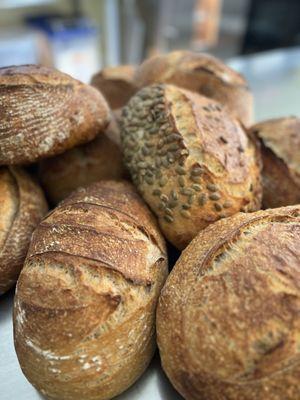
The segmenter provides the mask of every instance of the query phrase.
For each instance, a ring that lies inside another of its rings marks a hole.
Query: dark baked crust
[[[103,97],[97,90],[74,79],[58,71],[44,67],[36,66],[17,66],[17,67],[0,68],[0,165],[9,164],[21,164],[35,161],[48,156],[58,154],[81,143],[91,140],[102,130],[106,127],[109,121],[109,109]]]
[[[299,309],[300,299],[300,271],[299,267],[300,249],[299,245],[300,233],[300,206],[292,206],[248,214],[241,214],[216,222],[200,233],[184,251],[167,280],[161,295],[157,312],[157,327],[158,341],[163,367],[174,386],[187,399],[202,399],[213,400],[225,398],[229,400],[277,400],[281,399],[294,400],[300,397],[299,377],[300,371],[299,333],[300,325]]]
[[[239,211],[253,211],[259,209],[261,204],[261,194],[260,171],[261,166],[260,151],[255,140],[246,135],[240,124],[227,113],[223,106],[213,100],[189,91],[170,85],[153,85],[143,89],[132,98],[124,109],[122,124],[122,137],[125,162],[134,182],[149,205],[158,217],[161,228],[170,242],[180,249],[184,248],[200,230],[220,218],[229,216]]]
[[[19,168],[11,167],[1,167],[0,170],[0,259],[0,294],[4,293],[16,283],[28,249],[32,233],[35,228],[47,211],[47,205],[43,193],[39,187],[29,176],[29,175]]]
[[[246,126],[249,126],[253,121],[253,98],[245,78],[229,67],[220,60],[210,55],[201,53],[196,53],[188,51],[176,51],[163,55],[156,56],[145,61],[137,69],[134,78],[139,88],[155,83],[169,83],[187,89],[216,100],[227,107],[228,110]]]
[[[56,204],[60,201],[68,196],[71,192],[79,187],[85,187],[96,181],[105,180],[119,180],[125,178],[127,175],[122,159],[122,154],[120,146],[120,137],[119,128],[116,122],[112,121],[106,130],[89,143],[76,147],[67,151],[60,155],[40,161],[39,174],[40,180],[45,191],[52,204]]]
[[[296,117],[287,117],[264,121],[253,126],[250,131],[254,134],[261,140],[262,144],[263,169],[262,173],[263,177],[263,208],[272,208],[300,203],[300,119]]]
[[[147,367],[155,348],[155,328],[154,323],[156,302],[167,273],[167,258],[164,240],[158,231],[154,218],[130,184],[123,182],[104,181],[75,192],[44,219],[34,234],[24,268],[18,282],[14,314],[15,346],[22,370],[31,383],[49,399],[70,400],[82,400],[82,392],[87,400],[98,400],[112,398],[130,386]]]
[[[98,89],[104,95],[110,106],[113,110],[123,107],[128,101],[135,93],[137,89],[137,87],[133,79],[134,74],[136,67],[131,65],[121,65],[114,67],[107,67],[103,69],[93,76],[91,81],[91,85]]]

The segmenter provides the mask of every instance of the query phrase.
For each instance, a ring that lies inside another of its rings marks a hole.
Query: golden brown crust
[[[0,294],[4,293],[15,284],[23,264],[28,248],[32,233],[35,228],[47,211],[47,205],[43,193],[36,183],[23,170],[13,167],[1,167],[0,170]]]
[[[106,127],[109,121],[109,109],[103,97],[97,90],[74,79],[58,71],[44,67],[36,66],[19,66],[17,67],[9,67],[0,69],[0,165],[7,164],[21,164],[36,161],[42,158],[61,153],[70,148],[93,139],[98,133]]]
[[[262,143],[263,169],[263,206],[266,208],[272,208],[300,203],[300,119],[296,117],[287,117],[264,121],[253,126],[250,131],[258,137]]]
[[[184,251],[167,280],[160,297],[157,313],[157,328],[158,342],[163,367],[174,386],[186,399],[229,400],[293,400],[300,397],[299,377],[300,371],[300,319],[299,315],[300,293],[299,245],[300,233],[300,205],[246,214],[238,214],[211,225],[199,234]]]
[[[113,110],[123,107],[128,101],[135,93],[137,89],[137,87],[133,79],[134,74],[136,67],[131,65],[121,65],[114,67],[107,67],[103,69],[93,76],[91,81],[91,85],[98,89],[104,95],[110,106]]]
[[[152,215],[130,184],[123,182],[104,181],[75,192],[44,219],[34,234],[24,268],[18,282],[14,315],[15,345],[22,370],[31,383],[49,399],[70,400],[82,400],[82,392],[86,400],[110,399],[126,389],[139,377],[149,363],[155,349],[154,326],[156,302],[167,273],[167,258],[165,244]]]
[[[112,121],[104,133],[99,134],[92,142],[71,149],[60,155],[41,161],[39,168],[39,176],[43,187],[52,204],[56,204],[60,201],[65,198],[74,190],[81,186],[85,187],[94,182],[107,179],[118,180],[125,178],[127,175],[122,159],[122,153],[120,147],[120,135],[119,128],[116,122]]]
[[[125,162],[136,185],[146,201],[158,217],[161,228],[170,242],[180,249],[184,248],[201,229],[220,218],[229,216],[239,211],[253,211],[260,208],[261,196],[260,173],[260,154],[256,142],[247,137],[240,124],[229,116],[220,104],[210,99],[171,85],[154,85],[143,89],[135,95],[124,109],[122,124],[122,136]]]
[[[137,68],[134,78],[139,88],[155,83],[167,83],[176,85],[216,100],[227,107],[228,110],[246,126],[250,126],[253,121],[253,97],[249,89],[245,78],[216,58],[210,55],[201,53],[196,53],[188,51],[175,51],[164,55],[156,56],[147,60]]]

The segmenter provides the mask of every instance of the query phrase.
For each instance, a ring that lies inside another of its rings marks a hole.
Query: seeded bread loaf
[[[262,145],[263,169],[262,173],[263,181],[263,204],[264,208],[272,208],[300,203],[300,119],[296,117],[288,117],[264,121],[253,126],[251,130],[261,141]]]
[[[248,214],[241,213],[211,225],[199,234],[184,251],[168,278],[160,297],[157,312],[157,333],[162,365],[173,385],[188,400],[294,400],[300,398],[300,264],[300,205]]]
[[[0,167],[0,296],[15,284],[23,264],[29,245],[32,233],[35,228],[47,211],[47,205],[43,193],[36,183],[31,179],[29,175],[19,168],[13,167]]]
[[[155,312],[157,299],[167,273],[167,258],[165,244],[152,215],[130,184],[123,182],[103,181],[84,189],[80,189],[59,205],[39,226],[35,231],[23,270],[18,281],[14,313],[14,324],[15,346],[21,367],[26,377],[47,399],[64,400],[93,400],[110,399],[126,389],[140,376],[147,366],[155,350]]]
[[[105,97],[109,104],[112,109],[118,109],[124,106],[132,96],[136,92],[137,88],[134,82],[133,78],[135,70],[135,66],[129,65],[121,65],[114,67],[107,67],[103,69],[92,77],[91,84],[100,91]]]
[[[253,211],[260,208],[261,200],[260,167],[260,154],[256,145],[245,133],[238,122],[230,117],[220,104],[210,99],[171,85],[153,85],[139,91],[129,102],[123,111],[122,126],[122,140],[125,163],[137,188],[159,219],[160,226],[170,242],[180,249],[184,248],[200,230],[218,219],[229,216],[239,211]]]
[[[218,59],[210,55],[188,51],[175,51],[167,54],[156,56],[145,61],[137,69],[134,78],[136,83],[139,88],[155,83],[169,83],[198,93],[205,96],[216,100],[226,106],[228,110],[246,126],[253,124],[253,96],[244,77],[242,76]]]
[[[71,149],[60,155],[40,161],[39,175],[42,185],[52,204],[56,204],[60,201],[65,198],[74,190],[81,186],[85,187],[92,183],[100,180],[111,179],[119,180],[126,176],[125,168],[122,159],[122,153],[120,147],[120,135],[119,128],[116,122],[112,121],[104,133],[99,134],[92,142]]]
[[[0,132],[0,165],[29,163],[50,156],[61,153],[70,148],[93,139],[99,132],[106,127],[109,121],[109,109],[103,97],[97,90],[74,79],[67,75],[53,69],[34,65],[26,65],[4,68],[0,68],[0,105],[1,109]]]

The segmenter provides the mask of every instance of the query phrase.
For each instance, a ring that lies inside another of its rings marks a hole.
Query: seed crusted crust
[[[253,96],[244,77],[213,56],[206,54],[187,51],[176,51],[163,55],[156,56],[145,61],[137,69],[134,78],[139,88],[150,85],[154,83],[169,83],[198,93],[207,97],[215,99],[227,107],[228,110],[246,126],[250,126],[253,121]]]
[[[300,203],[300,119],[296,117],[286,117],[265,121],[257,124],[252,127],[250,131],[260,139],[262,144],[263,170],[263,204],[264,208],[272,208]]]
[[[45,218],[35,232],[22,273],[18,282],[14,314],[15,346],[22,370],[31,383],[47,398],[61,400],[82,400],[82,392],[87,400],[110,399],[126,389],[140,376],[149,363],[155,348],[155,310],[158,296],[167,274],[167,257],[164,239],[159,232],[153,216],[129,183],[108,181],[97,183],[86,189],[80,189],[63,202]]]
[[[55,70],[39,66],[30,65],[0,68],[0,165],[29,163],[53,155],[61,153],[70,148],[93,139],[96,135],[106,127],[110,119],[108,106],[102,95],[95,89],[76,80],[67,75]]]
[[[229,400],[277,400],[282,399],[293,400],[300,397],[299,379],[300,369],[300,320],[299,316],[300,292],[299,248],[300,228],[300,206],[293,206],[247,214],[241,213],[211,225],[199,234],[184,251],[168,278],[160,297],[157,312],[157,327],[158,343],[163,367],[174,386],[186,399]]]
[[[4,293],[15,284],[21,269],[28,249],[32,233],[35,228],[47,211],[47,205],[43,193],[37,184],[33,182],[29,175],[19,168],[13,167],[0,167],[0,294]]]
[[[252,211],[259,209],[261,200],[260,167],[260,154],[256,142],[248,138],[238,122],[230,117],[219,103],[199,95],[171,85],[153,85],[139,91],[129,102],[123,113],[121,134],[125,163],[136,186],[159,219],[160,226],[168,239],[178,248],[183,249],[201,229],[220,218],[229,216],[239,211]]]

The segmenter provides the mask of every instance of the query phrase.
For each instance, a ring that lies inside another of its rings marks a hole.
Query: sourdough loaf
[[[109,121],[109,110],[106,102],[100,92],[88,85],[82,83],[61,72],[49,68],[33,65],[26,65],[12,67],[0,68],[0,106],[1,110],[0,127],[0,165],[29,163],[50,156],[61,153],[70,148],[93,139],[100,131],[106,127]]]
[[[123,110],[122,126],[121,133],[125,163],[135,184],[147,203],[158,217],[160,225],[165,235],[172,244],[181,249],[185,247],[199,231],[211,223],[240,211],[253,211],[261,207],[260,154],[256,141],[247,136],[240,124],[227,113],[223,106],[215,101],[172,85],[157,84],[142,89],[132,98]]]
[[[52,204],[56,204],[60,201],[68,196],[71,192],[79,187],[85,187],[94,182],[101,180],[110,179],[119,180],[127,176],[122,159],[122,154],[120,146],[120,134],[118,124],[113,120],[103,134],[99,134],[95,139],[90,142],[69,150],[62,154],[41,161],[39,167],[39,176],[43,187]]]
[[[188,51],[175,51],[170,53],[153,57],[145,61],[137,68],[134,79],[139,88],[155,83],[167,83],[176,85],[216,100],[223,104],[228,110],[246,126],[250,126],[253,121],[253,96],[244,77],[235,71],[218,59],[210,55]]]
[[[248,214],[241,213],[211,225],[199,234],[184,251],[168,278],[160,297],[157,313],[157,333],[162,365],[173,385],[188,400],[242,400],[294,400],[300,398],[300,264],[300,206],[292,206]]]
[[[260,139],[262,152],[263,164],[262,176],[263,188],[263,208],[272,208],[300,203],[300,119],[296,117],[286,117],[264,121],[253,126],[250,130],[253,133]]]
[[[103,69],[96,74],[92,77],[91,84],[101,92],[105,97],[111,108],[115,110],[120,108],[124,106],[136,91],[137,89],[136,85],[133,79],[134,74],[135,70],[135,66],[129,65],[121,65],[119,66],[111,67],[107,67]]]
[[[4,293],[15,284],[23,264],[28,248],[32,233],[35,228],[47,211],[47,205],[42,191],[26,172],[19,168],[15,167],[0,167],[0,294]]]
[[[143,372],[149,363],[155,348],[155,312],[157,299],[167,273],[167,258],[165,244],[152,215],[130,184],[123,182],[103,181],[84,189],[80,189],[65,200],[45,218],[35,231],[22,273],[19,278],[15,300],[14,323],[15,347],[22,370],[30,382],[48,399],[63,400],[95,400],[110,399],[128,388]]]

